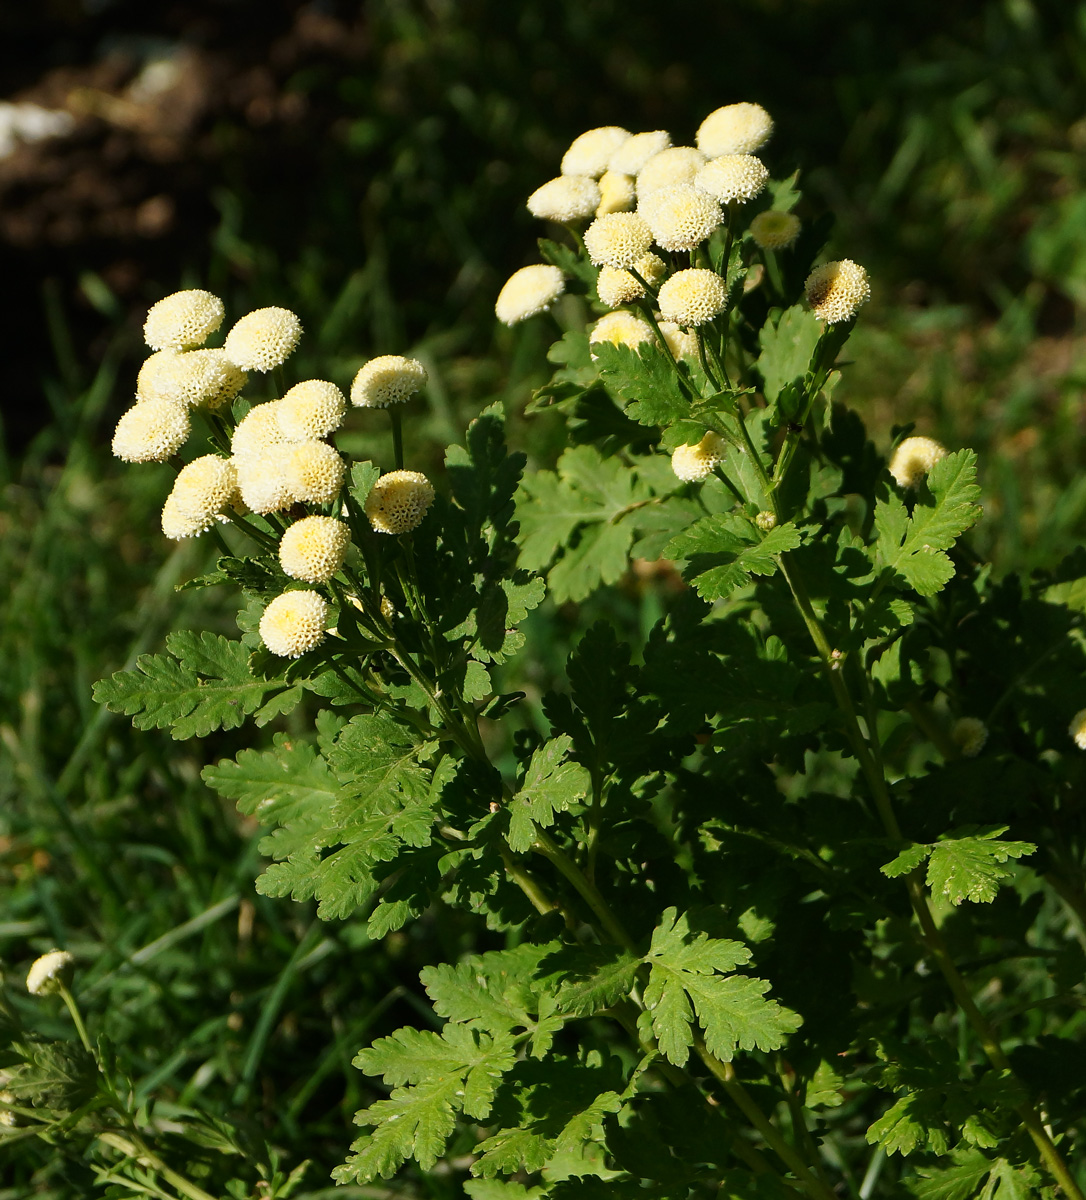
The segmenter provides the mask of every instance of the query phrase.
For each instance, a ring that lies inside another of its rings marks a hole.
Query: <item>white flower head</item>
[[[631,136],[628,131],[620,127],[608,126],[590,130],[576,137],[565,153],[561,163],[561,174],[567,176],[586,176],[594,178],[601,176],[608,168],[611,158]]]
[[[967,716],[956,720],[951,729],[951,739],[958,747],[964,757],[976,757],[985,746],[989,733],[987,726],[979,718]]]
[[[590,259],[595,265],[625,268],[635,265],[638,260],[649,251],[653,238],[653,233],[646,221],[637,213],[621,212],[598,217],[585,231],[584,240]]]
[[[344,461],[334,447],[325,442],[315,440],[290,445],[287,449],[285,468],[285,479],[287,488],[293,501],[323,504],[329,504],[334,501],[342,486],[345,473]]]
[[[870,287],[865,269],[851,260],[846,259],[825,264],[817,268],[808,276],[805,286],[807,299],[815,315],[828,325],[851,319],[870,296]]]
[[[209,292],[199,289],[191,289],[173,293],[154,304],[149,311],[144,326],[145,341],[153,350],[174,349],[189,349],[202,345],[209,335],[219,328],[225,315],[225,308],[221,299]]]
[[[217,514],[233,501],[238,489],[237,469],[233,461],[211,454],[193,460],[180,470],[167,503],[170,507],[170,523],[174,529],[191,528],[193,533],[202,532],[212,524]],[[163,517],[163,530],[169,538],[179,536],[167,528],[166,508]],[[182,533],[182,537],[192,534]],[[183,524],[181,518],[187,518]]]
[[[176,452],[186,440],[190,431],[190,419],[186,407],[164,400],[145,400],[134,405],[118,421],[112,442],[114,456],[129,462],[164,461]]]
[[[659,130],[631,135],[612,155],[608,165],[610,171],[628,175],[636,176],[650,159],[671,146],[670,134],[666,131]]]
[[[47,995],[70,983],[74,970],[74,958],[68,951],[52,950],[36,959],[32,965],[26,979],[27,991],[33,995]]]
[[[756,197],[762,192],[769,177],[769,172],[759,158],[748,154],[727,154],[712,159],[699,171],[694,180],[695,186],[710,195],[723,204],[732,203],[744,203]]]
[[[235,454],[233,460],[237,470],[238,485],[241,501],[251,511],[262,514],[288,509],[296,501],[288,477],[291,453],[294,448],[292,444],[281,441],[266,446],[262,453],[242,456]]]
[[[302,333],[301,321],[292,311],[279,307],[267,307],[252,311],[241,318],[228,332],[223,348],[228,359],[241,369],[267,372],[282,364],[296,348]]]
[[[393,535],[405,534],[416,528],[423,519],[434,498],[434,489],[423,473],[407,470],[397,470],[381,476],[370,491],[365,504],[365,512],[375,532]]]
[[[723,219],[722,210],[716,200],[690,184],[680,183],[657,189],[641,200],[638,210],[650,229],[657,245],[664,249],[674,251],[691,250],[711,235]]]
[[[676,476],[684,482],[700,482],[707,478],[722,459],[727,449],[727,444],[721,436],[709,430],[697,444],[679,446],[672,454],[672,468]]]
[[[653,341],[655,336],[652,328],[647,322],[624,310],[618,310],[606,314],[597,321],[590,334],[589,341],[590,346],[598,343],[607,342],[617,346],[623,345],[636,350],[640,345]]]
[[[767,111],[758,104],[743,102],[725,106],[716,110],[704,119],[698,131],[696,140],[699,148],[710,158],[731,154],[751,154],[767,143],[774,129],[774,124]]]
[[[601,199],[596,211],[596,216],[601,217],[611,213],[631,211],[636,205],[636,182],[634,176],[608,170],[599,180]]]
[[[935,464],[947,455],[948,451],[942,444],[932,438],[917,436],[904,439],[896,448],[889,463],[889,471],[900,488],[911,488],[918,486]]]
[[[662,150],[647,161],[637,175],[637,191],[640,199],[659,188],[679,183],[690,184],[706,161],[706,156],[699,150],[693,147],[679,146]]]
[[[529,196],[527,204],[530,213],[537,218],[562,223],[568,223],[586,219],[594,215],[602,199],[600,188],[595,179],[582,175],[561,175],[542,185]]]
[[[502,287],[495,304],[495,314],[502,323],[511,326],[546,311],[565,290],[565,280],[560,268],[547,264],[536,264],[522,268],[513,274]]]
[[[232,456],[241,464],[262,459],[272,447],[283,444],[285,438],[278,421],[280,401],[274,400],[254,405],[233,431],[231,443]]]
[[[661,287],[657,297],[660,311],[665,320],[673,321],[684,328],[696,327],[711,321],[723,311],[727,300],[727,292],[723,279],[713,271],[700,268],[692,268],[675,273]]]
[[[359,407],[386,407],[391,404],[405,402],[425,384],[428,378],[425,366],[418,360],[398,355],[382,355],[368,362],[357,373],[351,386],[351,403]]]
[[[291,387],[277,403],[277,422],[280,433],[287,441],[296,442],[320,439],[327,436],[340,427],[346,410],[346,400],[341,390],[332,382],[321,380],[306,380]]]
[[[635,276],[628,270],[605,266],[600,270],[596,283],[597,293],[601,302],[608,308],[616,308],[645,296],[645,289]],[[666,273],[666,265],[660,257],[653,253],[647,253],[633,264],[633,270],[650,285],[655,285]]]
[[[757,214],[752,220],[749,227],[752,238],[760,248],[771,250],[787,249],[795,243],[801,228],[800,220],[792,213],[776,210],[769,210]]]
[[[163,350],[151,355],[144,363],[137,380],[137,396],[140,400],[155,399],[191,406],[199,406],[211,409],[219,407],[237,396],[247,381],[245,373],[227,359],[222,349],[196,349],[184,351]]]
[[[665,343],[673,356],[677,360],[684,357],[696,359],[698,355],[698,345],[696,332],[689,330],[684,330],[676,322],[662,319],[657,322]]]
[[[279,546],[279,559],[284,572],[293,578],[314,583],[323,583],[332,577],[342,566],[350,540],[349,526],[344,522],[328,516],[312,515],[295,522],[284,533]]]
[[[320,645],[326,636],[325,627],[328,615],[328,603],[317,593],[311,590],[288,591],[274,598],[266,607],[259,623],[260,635],[270,653],[281,657],[296,658]]]

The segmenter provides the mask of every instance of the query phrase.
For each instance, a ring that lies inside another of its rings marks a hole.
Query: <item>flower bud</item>
[[[74,973],[74,958],[68,951],[54,950],[41,956],[34,961],[27,976],[26,983],[28,992],[33,995],[46,995],[58,991],[61,986],[66,986],[70,983]]]

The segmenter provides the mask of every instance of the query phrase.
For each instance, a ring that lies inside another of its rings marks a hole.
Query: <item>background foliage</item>
[[[8,93],[55,104],[82,88],[78,133],[0,161],[2,264],[15,294],[4,402],[0,575],[4,580],[0,696],[0,867],[6,892],[0,943],[15,1010],[49,1034],[67,1029],[20,990],[26,963],[53,944],[71,948],[80,963],[79,989],[95,1024],[133,1054],[138,1092],[222,1115],[276,1141],[289,1165],[313,1158],[306,1196],[319,1194],[351,1133],[350,1116],[377,1098],[348,1063],[359,1044],[404,1024],[433,1020],[417,979],[426,964],[504,944],[446,913],[372,945],[363,925],[318,925],[306,907],[257,896],[254,829],[200,782],[199,768],[244,744],[224,732],[187,747],[94,708],[90,682],[158,646],[169,627],[230,630],[229,600],[172,587],[205,566],[200,545],[165,553],[155,525],[167,477],[156,468],[118,470],[108,457],[108,433],[131,393],[146,303],[188,281],[218,289],[231,307],[288,302],[312,331],[313,370],[343,383],[371,352],[413,352],[431,367],[427,428],[435,442],[456,440],[467,419],[496,398],[514,415],[511,437],[537,467],[555,467],[558,431],[537,418],[528,433],[514,418],[547,374],[543,329],[495,330],[491,306],[500,280],[530,257],[535,232],[522,200],[550,172],[574,133],[610,121],[689,137],[704,111],[734,99],[758,99],[777,119],[774,164],[804,167],[809,218],[828,207],[837,219],[834,246],[866,264],[876,284],[840,392],[886,446],[895,421],[979,452],[985,518],[973,542],[1001,570],[1049,565],[1083,531],[1081,306],[1086,295],[1083,175],[1086,6],[1054,1],[879,7],[843,0],[796,5],[750,0],[713,8],[686,2],[631,11],[615,1],[394,3],[5,6],[1,19]],[[672,576],[621,577],[603,599],[547,606],[527,623],[541,651],[522,685],[536,698],[563,666],[569,641],[603,603],[634,642],[656,619]],[[12,1151],[3,1195],[88,1195],[92,1169],[24,1142]],[[133,86],[151,61],[188,54],[186,122],[171,104],[138,106]],[[457,1194],[439,1174],[416,1181],[417,1195]]]

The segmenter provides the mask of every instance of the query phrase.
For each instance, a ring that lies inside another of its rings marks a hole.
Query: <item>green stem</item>
[[[84,1049],[93,1056],[94,1052],[84,1022],[74,999],[67,986],[61,983],[58,988],[60,994],[71,1016]]]
[[[128,1157],[141,1161],[156,1171],[179,1192],[190,1200],[215,1200],[215,1198],[173,1170],[148,1147],[141,1137],[132,1132],[125,1136],[118,1132],[108,1130],[97,1134],[100,1140]]]
[[[778,562],[817,650],[839,707],[845,718],[846,730],[887,835],[896,842],[904,841],[894,810],[884,775],[872,755],[867,741],[862,732],[841,670],[842,660],[831,648],[800,577],[780,556]],[[1015,1073],[991,1025],[979,1010],[935,922],[924,891],[923,872],[918,868],[905,877],[906,888],[926,946],[943,975],[955,1001],[970,1023],[989,1061],[999,1070]],[[1016,1110],[1051,1174],[1072,1200],[1086,1200],[1032,1105],[1023,1102]]]

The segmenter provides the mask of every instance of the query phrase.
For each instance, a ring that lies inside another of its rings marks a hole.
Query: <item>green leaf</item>
[[[771,316],[761,330],[759,336],[761,351],[756,366],[764,381],[764,394],[768,401],[773,402],[786,386],[797,381],[802,382],[807,373],[816,347],[822,334],[823,326],[810,310],[800,304],[781,312],[775,322]]]
[[[944,1093],[937,1089],[925,1089],[903,1096],[867,1130],[866,1139],[869,1143],[882,1145],[887,1154],[899,1153],[906,1156],[921,1146],[941,1156],[949,1149],[950,1141],[944,1118]]]
[[[888,877],[893,878],[909,873],[925,861],[931,852],[931,846],[922,844],[912,844],[904,849],[891,861],[883,865],[880,869]]]
[[[906,1183],[909,1190],[918,1200],[969,1200],[977,1194],[982,1182],[991,1170],[992,1164],[987,1157],[976,1151],[955,1151],[956,1164],[947,1168],[936,1170],[918,1166],[914,1177]]]
[[[541,237],[537,242],[541,255],[546,262],[558,267],[564,272],[580,280],[590,289],[594,289],[598,271],[586,257],[570,247]]]
[[[845,1101],[842,1092],[844,1080],[828,1061],[822,1060],[806,1086],[804,1100],[805,1107],[810,1108],[822,1107],[833,1108],[841,1106]]]
[[[519,854],[527,851],[535,841],[535,826],[549,827],[553,825],[556,813],[568,810],[571,805],[586,795],[591,785],[588,771],[578,763],[565,760],[572,747],[572,738],[564,735],[549,741],[535,751],[518,791],[509,804],[510,822],[507,838],[510,848]]]
[[[680,386],[675,366],[669,356],[654,345],[644,344],[636,349],[603,341],[594,347],[600,373],[608,389],[618,400],[627,402],[626,414],[643,425],[664,427],[690,416],[690,403]]]
[[[639,961],[629,952],[616,947],[603,946],[567,948],[560,956],[562,981],[557,998],[557,1004],[560,1011],[571,1016],[582,1017],[591,1016],[628,996],[634,984]]]
[[[475,1146],[476,1159],[471,1168],[472,1174],[488,1178],[501,1174],[511,1174],[521,1171],[532,1173],[542,1170],[553,1153],[554,1140],[532,1130],[521,1128],[511,1128],[502,1130]]]
[[[278,713],[291,710],[301,698],[301,687],[288,687],[284,680],[255,678],[249,671],[249,652],[243,644],[212,633],[181,631],[166,636],[166,655],[142,655],[136,661],[136,670],[118,672],[94,685],[94,698],[114,712],[133,716],[133,724],[140,729],[172,727],[172,736],[177,740],[205,736],[217,729],[234,729],[242,724],[246,716],[255,715],[256,724],[262,724]],[[269,706],[269,700],[278,697],[278,702]]]
[[[372,461],[355,462],[351,468],[351,485],[350,489],[353,501],[357,506],[359,511],[363,511],[365,503],[373,486],[379,478],[381,473],[379,468]]]
[[[356,1056],[353,1064],[369,1075],[378,1075],[395,1088],[390,1097],[356,1113],[355,1123],[374,1126],[373,1131],[353,1144],[351,1158],[333,1174],[337,1182],[367,1183],[378,1177],[387,1178],[408,1158],[414,1158],[425,1171],[431,1169],[442,1154],[454,1127],[457,1112],[479,1120],[488,1117],[501,1076],[513,1066],[515,1055],[513,1039],[507,1035],[494,1037],[460,1024],[448,1024],[441,1033],[405,1028],[379,1040]]]
[[[453,1022],[477,1025],[492,1033],[534,1027],[540,1008],[537,979],[540,962],[556,949],[556,943],[526,944],[512,949],[475,955],[456,965],[444,964],[424,968],[420,977],[437,1014]]]
[[[910,516],[901,498],[895,492],[877,503],[875,512],[876,544],[876,565],[894,573],[907,585],[922,595],[932,595],[942,589],[954,573],[954,566],[945,551],[975,522],[981,511],[976,501],[981,491],[975,481],[977,456],[971,451],[963,450],[947,456],[934,465],[928,476],[927,485],[930,490],[922,495]]]
[[[1003,826],[981,830],[977,827],[952,832],[932,846],[928,865],[927,882],[934,892],[944,895],[956,906],[966,899],[974,902],[987,903],[993,900],[1001,883],[1012,874],[1000,864],[1034,853],[1037,847],[1031,842],[994,840],[1008,828]]]
[[[763,535],[749,520],[738,514],[723,514],[704,518],[669,542],[664,552],[667,557],[689,561],[684,577],[692,581],[697,592],[706,600],[721,599],[748,583],[752,575],[769,576],[777,571],[777,556],[798,546],[802,540],[798,531],[791,522],[780,525]]]
[[[695,1015],[703,1030],[706,1046],[715,1056],[729,1062],[737,1049],[777,1050],[800,1023],[798,1015],[763,997],[769,986],[766,981],[727,974],[750,959],[750,951],[739,942],[710,938],[704,933],[692,934],[686,916],[677,917],[677,909],[668,908],[652,936],[651,948],[643,961],[651,966],[645,1001],[661,1052],[674,1064],[684,1066],[694,1039],[692,1025]]]

